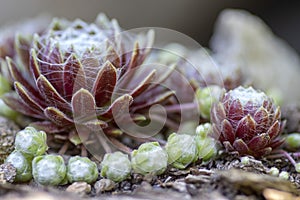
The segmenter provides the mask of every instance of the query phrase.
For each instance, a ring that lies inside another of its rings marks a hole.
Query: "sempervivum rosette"
[[[283,139],[279,137],[284,123],[280,119],[281,115],[280,108],[275,105],[272,99],[268,97],[265,93],[255,90],[251,87],[245,88],[240,86],[224,94],[220,99],[220,101],[213,105],[211,112],[211,119],[213,126],[213,137],[219,140],[223,145],[227,151],[231,152],[235,151],[242,155],[251,155],[255,157],[260,157],[268,154],[283,143]]]
[[[12,59],[8,58],[7,63],[14,81],[15,90],[18,95],[10,94],[6,95],[4,100],[10,107],[26,115],[39,120],[30,125],[57,136],[63,133],[69,133],[73,136],[71,141],[76,144],[78,143],[76,136],[79,131],[85,136],[81,140],[85,139],[89,136],[88,131],[96,131],[100,129],[109,137],[114,137],[123,133],[116,122],[116,118],[124,124],[131,121],[138,122],[147,120],[147,116],[141,111],[154,104],[163,102],[171,96],[173,92],[164,92],[158,95],[152,92],[160,85],[151,86],[152,82],[158,83],[164,80],[172,71],[165,68],[163,72],[158,69],[140,66],[146,57],[153,41],[153,34],[152,30],[145,34],[123,33],[116,20],[108,20],[105,15],[100,14],[95,23],[88,24],[80,20],[71,21],[54,19],[46,33],[40,36],[35,36],[29,56],[29,62],[22,71]],[[113,139],[120,148],[120,143]],[[80,126],[75,127],[78,123]]]

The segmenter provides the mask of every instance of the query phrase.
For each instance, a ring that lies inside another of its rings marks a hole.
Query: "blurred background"
[[[110,17],[118,19],[120,24],[124,29],[128,29],[148,26],[170,28],[186,34],[196,40],[204,46],[207,46],[213,31],[214,23],[219,13],[226,8],[239,8],[247,10],[263,19],[271,28],[275,34],[287,41],[293,47],[300,53],[300,1],[244,0],[245,1],[227,0],[149,0],[147,1],[135,0],[49,0],[0,0],[0,26],[6,24],[14,22],[30,17],[34,17],[40,14],[45,13],[52,16],[63,17],[70,19],[80,18],[92,22],[99,12],[104,12]]]

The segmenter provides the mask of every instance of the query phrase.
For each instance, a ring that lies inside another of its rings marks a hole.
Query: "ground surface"
[[[101,186],[102,190],[95,191],[96,185],[92,186],[92,190],[88,194],[78,192],[82,190],[81,185],[67,193],[65,187],[55,188],[38,186],[32,182],[28,184],[17,185],[5,184],[0,186],[0,197],[5,200],[16,199],[28,199],[32,200],[37,199],[39,200],[44,199],[80,199],[84,198],[91,199],[116,199],[120,200],[135,199],[193,199],[232,200],[273,199],[300,199],[295,196],[300,195],[300,175],[295,173],[291,165],[285,160],[280,159],[272,160],[257,160],[250,157],[247,163],[243,163],[239,157],[223,153],[214,161],[204,164],[196,164],[185,170],[178,170],[171,168],[164,175],[157,177],[144,177],[134,174],[130,180],[118,184],[110,191],[104,191],[112,188],[108,183]],[[289,181],[281,178],[269,175],[269,171],[272,166],[276,166],[281,171],[290,171]]]

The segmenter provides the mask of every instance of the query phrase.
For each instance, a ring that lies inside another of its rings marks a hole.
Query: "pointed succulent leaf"
[[[35,88],[33,87],[31,82],[28,82],[20,70],[17,66],[16,64],[11,58],[7,57],[6,59],[8,68],[10,73],[10,74],[14,80],[19,82],[29,90],[32,94],[38,97],[39,97],[39,95]]]
[[[221,131],[224,138],[224,139],[228,141],[229,141],[232,145],[235,139],[235,135],[234,130],[232,126],[228,120],[226,119],[225,118],[222,122],[221,127]]]
[[[278,119],[268,130],[267,132],[268,136],[272,139],[274,139],[278,136],[280,132],[280,127]]]
[[[264,125],[269,123],[269,118],[268,114],[269,115],[267,110],[263,107],[260,107],[255,113],[253,119],[254,117],[254,119],[258,125],[260,125],[264,126]]]
[[[125,110],[129,109],[128,108],[132,103],[133,99],[130,95],[126,94],[125,94],[116,99],[110,106],[107,110],[101,113],[99,113],[101,117],[109,118],[118,117],[113,115],[117,114],[125,114]],[[115,113],[116,112],[118,113]]]
[[[96,102],[96,105],[100,107],[102,106],[110,100],[117,81],[117,72],[114,66],[108,61],[103,64],[103,65],[100,70],[99,70],[92,89],[92,94],[94,94]]]
[[[138,59],[140,55],[140,51],[139,44],[137,41],[134,45],[134,48],[132,52],[130,61],[129,68],[134,68],[138,66]]]
[[[22,84],[18,82],[15,82],[14,87],[15,85],[15,89],[18,94],[23,101],[33,109],[37,111],[41,111],[43,110],[43,106],[42,108],[39,102],[38,103],[35,99],[31,98],[35,96],[34,95],[30,93],[30,92],[26,90]]]
[[[37,59],[37,57],[36,50],[32,48],[30,52],[30,68],[34,76],[35,80],[39,78],[38,77],[42,74],[41,73]]]
[[[249,149],[246,143],[241,139],[238,139],[234,141],[233,145],[234,149],[236,149],[241,155],[248,154],[250,150]]]
[[[270,112],[272,107],[272,102],[269,101],[271,100],[264,100],[263,103],[263,107],[266,108],[267,111]]]
[[[156,70],[152,70],[144,80],[140,83],[139,84],[130,94],[132,97],[135,97],[139,95],[147,89],[150,85],[150,84],[153,80],[155,76],[156,72]]]
[[[116,51],[113,47],[114,46],[110,46],[108,42],[107,47],[106,58],[104,59],[111,62],[113,66],[121,66],[121,61],[119,56]]]
[[[270,141],[270,137],[267,133],[263,133],[261,134],[256,136],[251,139],[248,144],[247,144],[250,149],[254,151],[258,150],[262,148],[266,147],[266,146]]]
[[[55,64],[59,64],[63,62],[62,51],[61,53],[59,45],[57,42],[50,51],[49,56],[50,63]]]
[[[29,115],[35,118],[40,119],[46,119],[46,118],[41,110],[35,110],[27,104],[23,102],[20,98],[17,98],[14,94],[10,93],[7,93],[1,97],[5,103],[7,105],[14,110],[21,113],[25,115]]]
[[[62,74],[63,84],[64,97],[68,100],[71,100],[72,95],[77,91],[77,88],[75,84],[75,83],[80,85],[77,86],[79,86],[78,88],[85,88],[86,82],[85,84],[85,80],[84,71],[82,65],[78,58],[73,54],[71,54],[66,62],[66,63],[64,66]]]
[[[255,135],[256,131],[256,124],[253,118],[248,114],[240,120],[237,126],[236,131],[236,137],[240,138],[244,138],[247,139],[251,138]]]
[[[244,111],[241,103],[239,99],[236,99],[235,101],[234,99],[230,105],[228,112],[228,117],[232,120],[237,121],[242,119],[244,114]]]
[[[274,118],[273,123],[275,122],[275,121],[280,119],[281,117],[281,112],[279,107],[277,107],[275,111],[275,114],[273,120]]]
[[[45,116],[49,119],[54,123],[58,125],[59,126],[69,126],[73,124],[73,120],[67,116],[61,111],[58,109],[54,107],[47,107],[44,111]]]
[[[88,121],[93,120],[96,118],[96,109],[95,100],[93,96],[88,90],[84,89],[81,89],[75,93],[72,98],[71,104],[72,106],[72,110],[73,116],[75,123],[77,123],[81,124]]]
[[[65,111],[69,111],[71,110],[70,103],[65,100],[57,91],[52,85],[46,78],[46,77],[42,75],[41,74],[37,80],[37,85],[40,92],[43,96],[44,96],[45,100],[49,106],[55,105],[59,110]]]

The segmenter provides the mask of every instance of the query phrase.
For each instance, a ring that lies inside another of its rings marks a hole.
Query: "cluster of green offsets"
[[[5,162],[10,163],[16,168],[17,173],[14,182],[25,182],[30,181],[33,177],[36,182],[42,185],[56,185],[65,184],[69,182],[82,181],[89,183],[95,182],[98,177],[98,171],[96,163],[93,162],[87,158],[76,156],[70,158],[67,167],[63,158],[58,155],[44,155],[48,148],[46,133],[42,131],[38,131],[32,127],[28,127],[23,130],[18,132],[15,139],[15,149],[7,158]]]
[[[14,182],[26,182],[32,179],[32,161],[36,156],[40,156],[44,154],[48,148],[46,141],[46,133],[42,131],[38,131],[32,127],[28,127],[23,130],[19,131],[16,135],[15,142],[15,149],[7,158],[5,162],[10,163],[16,168],[17,173]]]
[[[217,151],[214,143],[206,142],[212,140],[206,136],[212,130],[208,128],[200,128],[204,125],[200,125],[197,130],[202,130],[201,137],[198,132],[194,135],[180,134],[173,133],[169,137],[165,148],[161,147],[158,142],[150,142],[142,144],[137,150],[131,152],[131,162],[127,155],[120,152],[105,154],[103,161],[101,163],[101,176],[108,178],[116,182],[122,181],[128,178],[132,171],[144,175],[148,174],[157,175],[164,173],[169,164],[179,169],[183,169],[200,158],[206,160],[213,157]],[[90,184],[96,181],[99,175],[98,169],[96,163],[92,162],[89,158],[77,156],[71,157],[66,165],[64,159],[59,155],[45,155],[48,148],[46,133],[42,131],[38,131],[32,127],[28,127],[23,130],[18,132],[15,139],[15,150],[6,158],[6,163],[10,163],[16,168],[17,174],[14,182],[25,182],[29,181],[33,178],[38,183],[42,185],[61,185],[81,181],[86,182]],[[204,145],[205,148],[200,147],[197,145]]]
[[[148,174],[157,175],[163,174],[169,165],[179,169],[184,169],[191,164],[200,159],[207,161],[215,156],[217,152],[217,148],[214,139],[209,137],[208,135],[211,130],[211,126],[208,122],[207,124],[201,125],[197,128],[196,134],[192,135],[172,133],[169,137],[167,143],[164,148],[160,146],[158,142],[152,142],[144,143],[131,153],[131,163],[128,156],[120,152],[106,154],[101,164],[101,175],[114,181],[119,182],[125,180],[130,176],[131,170],[135,173],[146,175]]]

